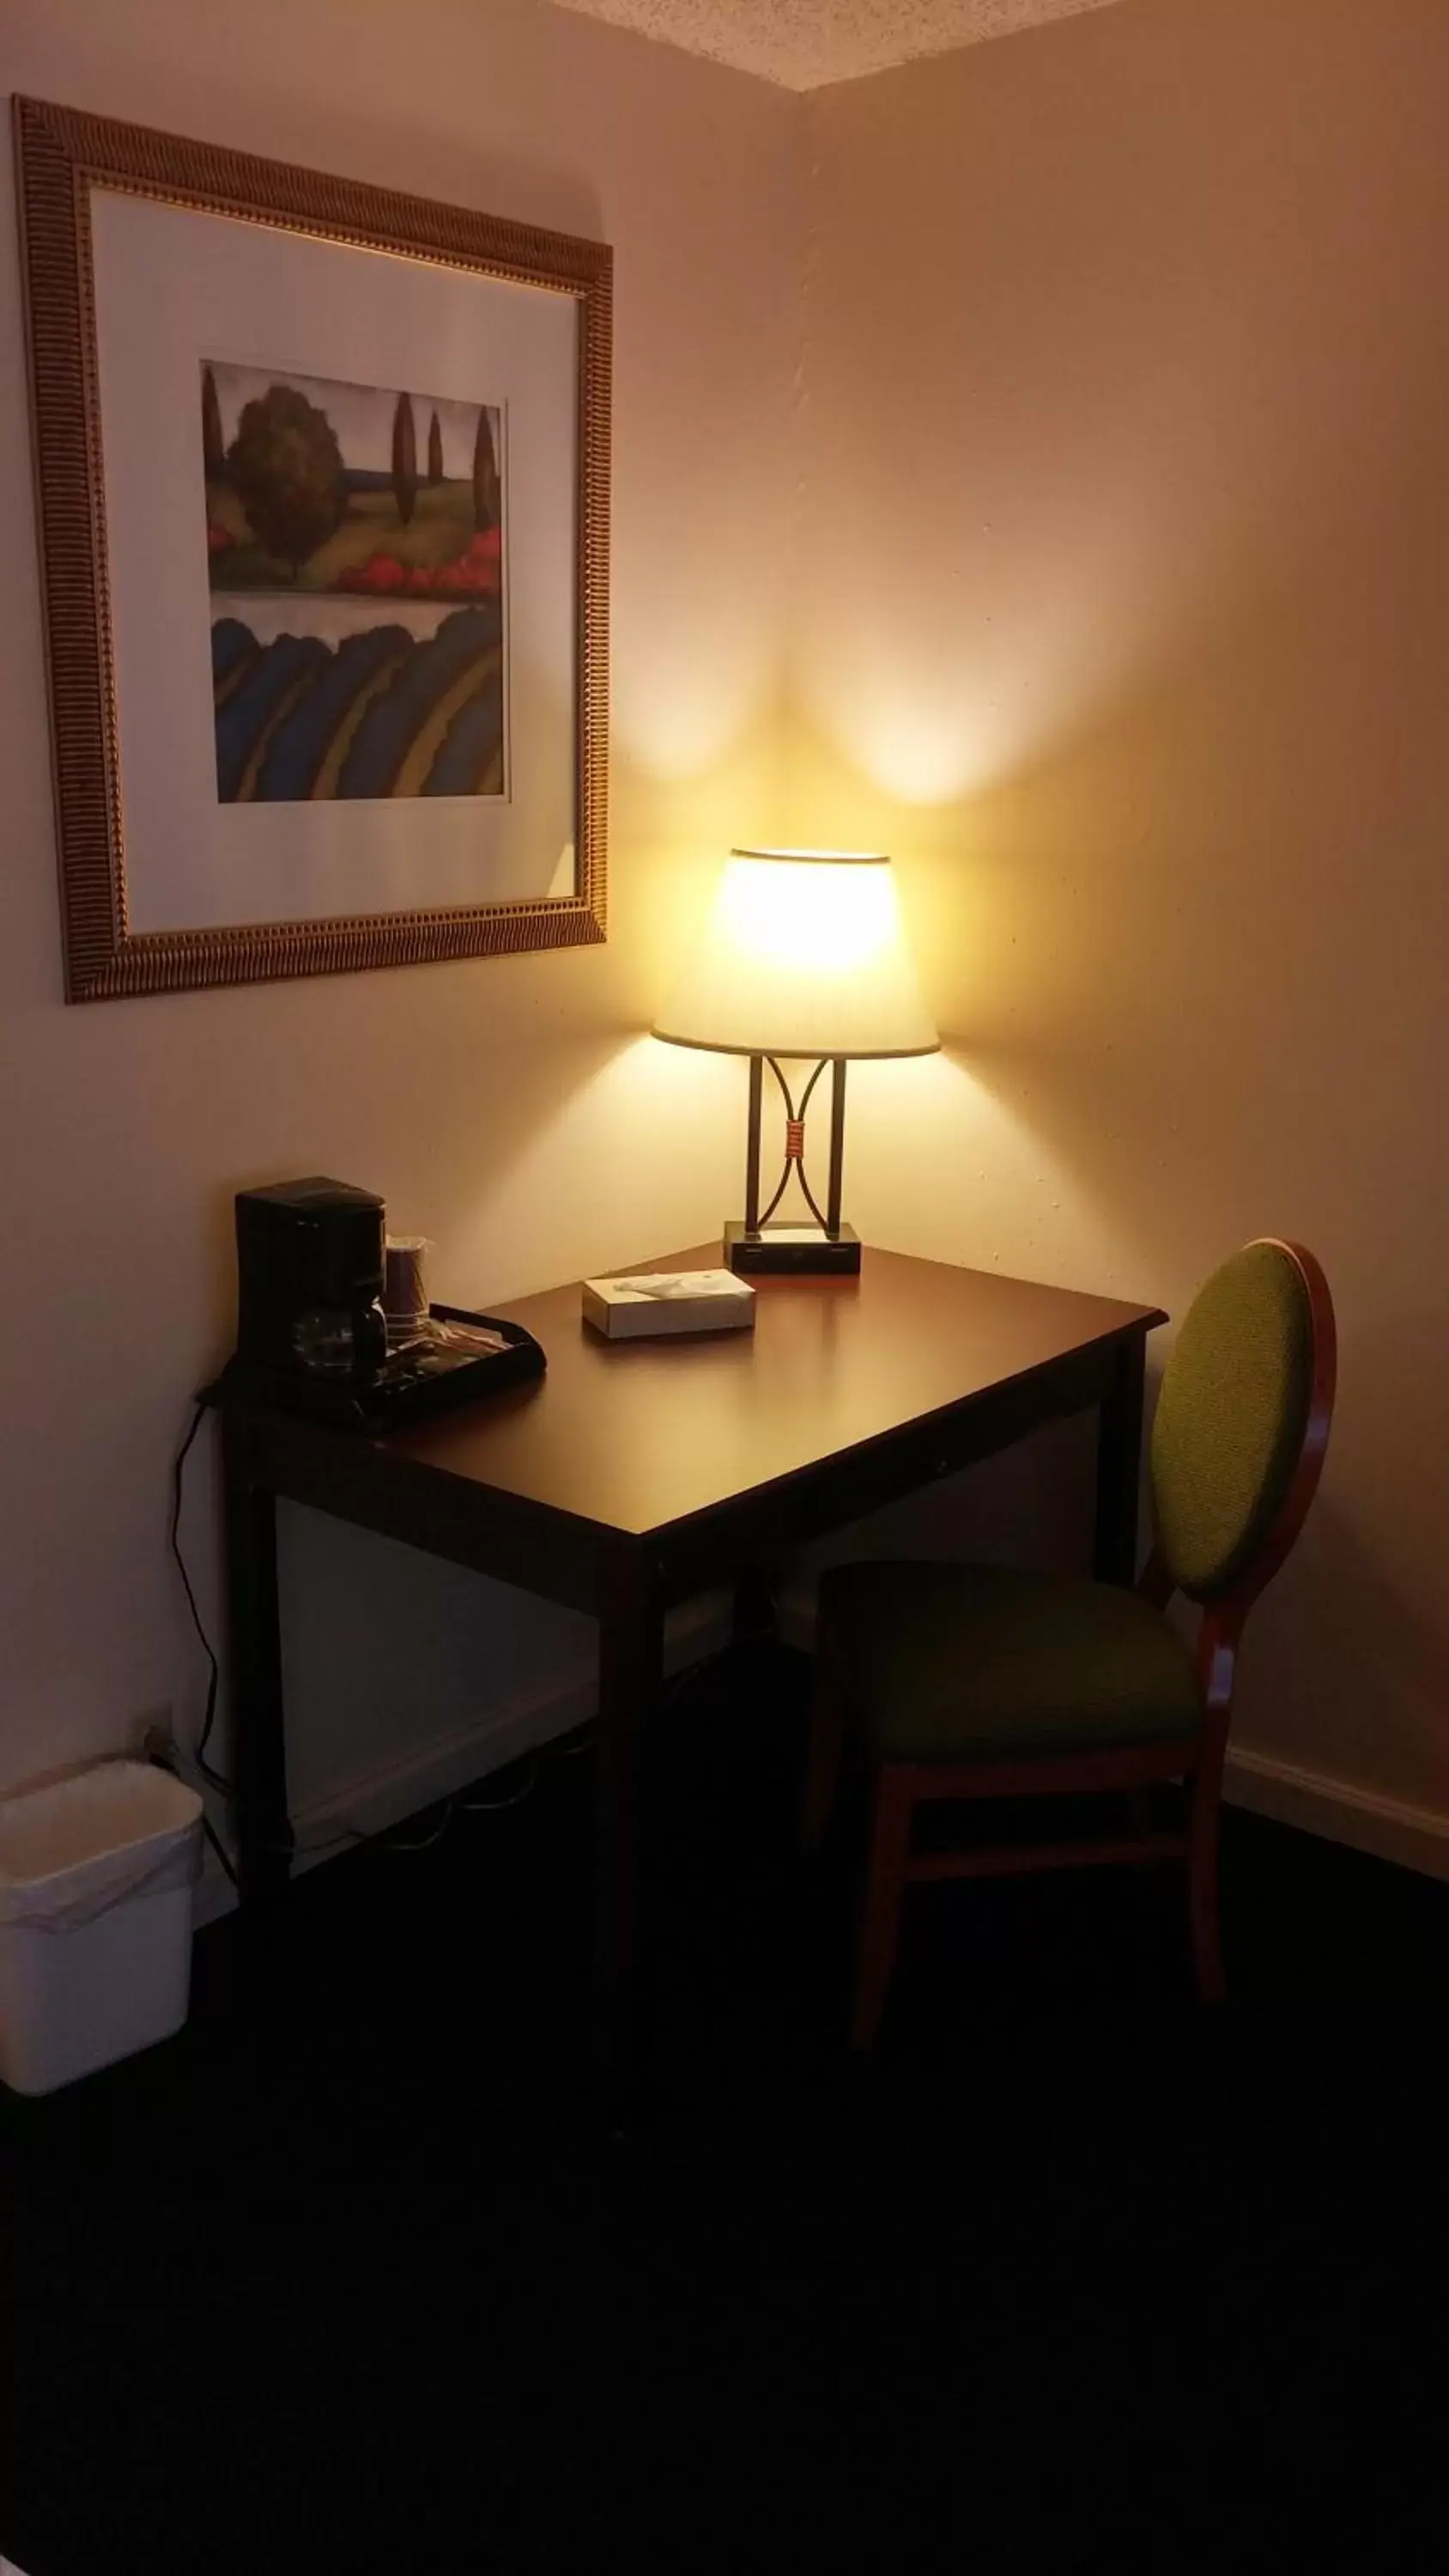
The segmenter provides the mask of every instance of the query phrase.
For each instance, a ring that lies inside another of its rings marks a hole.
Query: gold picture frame
[[[612,256],[609,247],[22,97],[13,103],[67,997],[75,1002],[601,941],[606,933],[609,483]],[[575,523],[568,640],[573,753],[573,890],[293,918],[133,927],[102,428],[91,204],[97,190],[334,245],[573,300],[576,408],[569,430]]]

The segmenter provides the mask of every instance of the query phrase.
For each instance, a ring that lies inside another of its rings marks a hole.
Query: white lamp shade
[[[935,1052],[940,1042],[909,957],[890,860],[882,855],[816,851],[733,850],[720,879],[707,927],[654,1026],[654,1034],[670,1042],[727,1052],[792,1057],[895,1057]]]

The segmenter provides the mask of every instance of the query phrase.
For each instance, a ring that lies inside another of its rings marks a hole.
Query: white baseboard
[[[1224,1796],[1231,1804],[1437,1878],[1449,1878],[1449,1813],[1413,1805],[1251,1750],[1229,1750],[1224,1779]]]
[[[350,1847],[354,1836],[382,1833],[589,1720],[597,1713],[597,1677],[593,1657],[480,1716],[476,1724],[405,1751],[383,1769],[293,1811],[296,1838],[295,1875]],[[723,1647],[730,1633],[730,1603],[717,1592],[686,1603],[667,1621],[665,1669],[670,1674]],[[195,1891],[194,1920],[199,1929],[235,1907],[235,1891],[208,1845],[203,1872]]]

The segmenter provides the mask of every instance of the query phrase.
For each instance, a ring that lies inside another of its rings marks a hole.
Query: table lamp
[[[860,1268],[860,1239],[841,1219],[846,1061],[935,1052],[940,1043],[909,957],[889,859],[883,854],[801,849],[734,849],[722,874],[706,928],[653,1030],[670,1043],[744,1055],[750,1060],[745,1217],[725,1227],[726,1258],[735,1272],[855,1272]],[[821,1209],[805,1170],[805,1123],[809,1104],[827,1064],[833,1069],[827,1207]],[[785,1106],[785,1158],[778,1185],[762,1210],[759,1179],[764,1065],[769,1064]],[[814,1223],[772,1222],[794,1172]],[[814,1061],[797,1103],[780,1060]]]

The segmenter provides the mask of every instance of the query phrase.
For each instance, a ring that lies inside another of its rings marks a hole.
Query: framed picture
[[[602,940],[606,857],[608,487],[611,261],[609,248],[20,98],[15,117],[68,1000],[72,1001]]]

